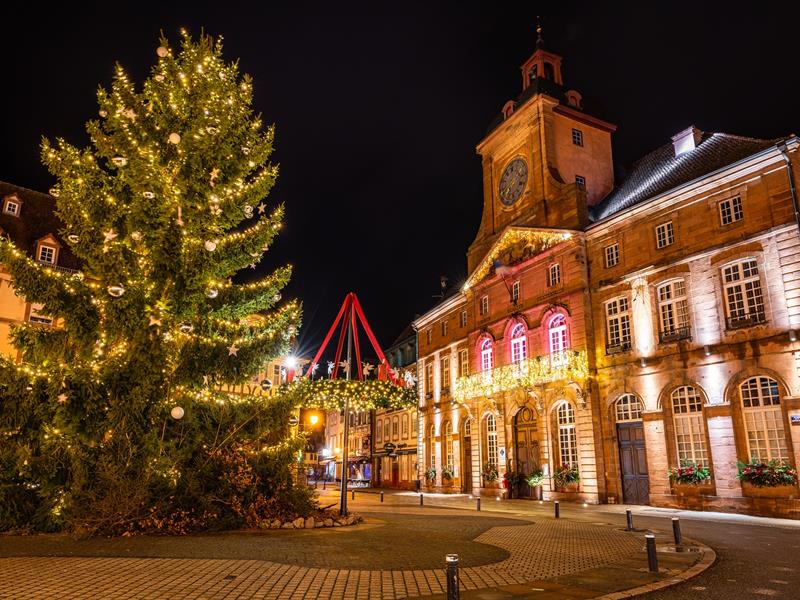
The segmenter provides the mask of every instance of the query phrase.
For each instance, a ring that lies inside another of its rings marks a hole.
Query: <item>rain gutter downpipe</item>
[[[788,154],[786,140],[783,140],[776,145],[778,150],[780,151],[786,163],[787,171],[789,182],[790,191],[795,218],[799,231],[800,229],[800,209],[798,206],[797,192],[794,178],[792,162]]]

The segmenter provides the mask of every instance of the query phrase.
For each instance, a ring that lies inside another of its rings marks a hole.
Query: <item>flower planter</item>
[[[531,492],[531,499],[536,500],[542,500],[543,498],[542,486],[540,485],[538,486],[532,487],[530,488]]]
[[[707,495],[713,495],[713,487],[710,482],[708,483],[698,484],[680,483],[674,482],[672,485],[672,493],[681,497],[697,497]]]
[[[757,498],[782,498],[791,499],[800,496],[797,486],[790,485],[768,486],[757,486],[745,481],[741,482],[743,496]]]
[[[577,481],[576,483],[571,483],[560,486],[557,487],[556,491],[564,493],[576,493],[580,491],[580,485]]]

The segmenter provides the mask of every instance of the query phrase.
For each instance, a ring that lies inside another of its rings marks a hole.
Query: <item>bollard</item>
[[[323,481],[323,491],[327,490],[326,489],[326,485],[327,481],[325,478]]]
[[[424,493],[420,493],[419,498],[419,505],[422,506],[424,505],[423,494]]]
[[[457,554],[448,554],[446,557],[446,570],[447,592],[447,600],[459,600],[459,577],[458,568],[459,558]]]
[[[682,546],[682,534],[681,530],[680,521],[678,517],[672,517],[672,526],[676,548]]]
[[[479,496],[476,500],[476,510],[479,511],[481,510],[481,499]]]
[[[626,509],[626,515],[627,525],[626,530],[629,531],[633,531],[634,529],[633,521],[633,517],[631,509]]]
[[[355,490],[353,489],[351,493],[351,500],[355,500]]]
[[[384,493],[382,490],[380,493],[380,502],[383,503],[384,501]]]
[[[555,517],[556,519],[560,518],[560,505],[558,500],[557,499],[554,503],[554,509]]]
[[[658,560],[656,552],[655,535],[653,534],[645,534],[646,541],[646,545],[648,558],[648,567],[650,572],[658,572]]]

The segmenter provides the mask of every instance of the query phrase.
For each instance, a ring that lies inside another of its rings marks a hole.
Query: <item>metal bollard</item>
[[[351,500],[355,500],[355,490],[352,490],[351,495]]]
[[[680,521],[678,517],[672,517],[672,526],[676,548],[682,546],[682,534],[681,530]]]
[[[658,572],[658,560],[656,551],[655,536],[654,534],[645,534],[647,551],[648,559],[648,567],[650,572]]]
[[[479,496],[476,500],[476,510],[479,511],[481,510],[481,499]]]
[[[323,481],[323,491],[327,490],[326,489],[326,485],[327,481],[325,478]]]
[[[554,509],[555,517],[556,519],[560,518],[560,505],[558,500],[557,499],[554,503]]]
[[[448,554],[446,557],[446,570],[447,592],[447,600],[459,600],[459,577],[458,568],[459,558],[457,554]]]
[[[419,498],[419,505],[422,506],[424,505],[423,493],[420,493]]]
[[[634,529],[633,521],[633,517],[631,509],[626,509],[626,515],[627,525],[626,530],[629,531],[633,531]]]
[[[383,503],[384,501],[384,493],[382,490],[380,493],[380,502]]]

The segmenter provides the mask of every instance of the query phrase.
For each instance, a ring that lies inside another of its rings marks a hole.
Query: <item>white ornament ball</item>
[[[164,77],[162,74],[158,74],[154,76],[154,79],[159,82],[163,82],[165,78]]]
[[[254,208],[250,205],[246,205],[244,208],[244,213],[247,218],[251,218],[253,216],[254,212]]]
[[[276,293],[273,297],[273,301],[275,302],[279,302],[281,299],[281,295],[280,293]]]
[[[98,114],[102,117],[105,118],[107,116],[107,112],[104,110],[100,110]]]
[[[181,136],[177,133],[171,133],[168,138],[168,142],[174,145],[175,145],[179,144],[181,140]]]
[[[208,298],[213,299],[217,297],[218,295],[218,290],[214,288],[211,288],[207,290],[206,295]]]
[[[167,48],[162,46],[159,46],[156,51],[157,55],[162,58],[166,57],[169,53]]]
[[[79,240],[79,236],[76,234],[69,234],[67,237],[68,241],[74,244],[75,242],[76,244]]]
[[[204,248],[209,252],[213,252],[216,248],[218,243],[214,240],[206,240],[204,243]]]
[[[107,288],[108,293],[113,297],[121,297],[125,292],[125,288],[121,285],[112,285]]]
[[[143,191],[143,197],[147,199],[151,199],[155,198],[155,194],[153,192],[149,191],[145,191],[144,193]]]
[[[141,232],[137,231],[135,231],[130,234],[130,235],[133,240],[138,241],[142,239],[142,235]]]
[[[183,323],[180,327],[180,331],[186,334],[190,333],[193,331],[193,327],[191,324],[187,323]]]
[[[179,420],[185,415],[185,412],[183,408],[179,406],[176,406],[171,409],[170,414],[174,419]]]
[[[60,194],[60,189],[56,186],[49,188],[49,194],[54,197],[58,198]]]

